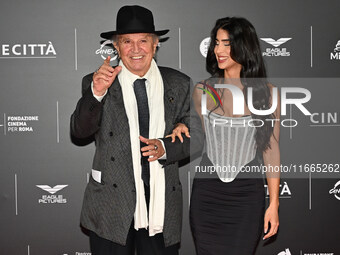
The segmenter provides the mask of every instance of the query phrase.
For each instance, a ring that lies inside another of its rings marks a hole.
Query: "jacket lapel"
[[[115,138],[120,142],[120,146],[119,150],[124,151],[128,157],[132,157],[131,152],[131,147],[129,125],[128,120],[126,112],[124,105],[122,90],[118,78],[116,78],[114,82],[110,88],[109,88],[106,100],[104,104],[105,109],[104,112],[108,113],[106,120],[108,124],[110,129],[116,129],[111,131],[117,136]],[[118,146],[116,142],[114,146]]]

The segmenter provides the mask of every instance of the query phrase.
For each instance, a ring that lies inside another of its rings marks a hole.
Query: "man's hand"
[[[144,143],[148,145],[141,148],[142,153],[143,151],[142,155],[145,156],[151,156],[153,157],[149,157],[148,160],[150,162],[157,160],[161,157],[162,157],[165,152],[161,142],[157,139],[148,139],[141,136],[138,138]]]
[[[187,126],[186,125],[182,123],[178,123],[173,131],[173,133],[169,135],[165,136],[167,137],[165,138],[170,137],[172,138],[172,143],[175,142],[176,135],[178,137],[181,142],[182,143],[183,143],[183,139],[182,134],[183,132],[186,136],[186,137],[190,138],[189,130]]]
[[[121,70],[122,68],[121,66],[117,66],[116,68],[111,67],[110,65],[110,61],[111,57],[109,55],[104,61],[104,62],[98,70],[94,73],[93,78],[93,91],[96,96],[100,96],[104,95],[106,91],[112,84],[118,74]]]

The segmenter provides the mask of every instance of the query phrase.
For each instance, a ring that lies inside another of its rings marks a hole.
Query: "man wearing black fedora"
[[[81,225],[89,230],[92,255],[121,254],[131,254],[147,255],[178,254],[181,233],[182,213],[182,188],[179,178],[178,161],[189,156],[190,150],[189,140],[195,140],[198,145],[193,147],[199,152],[203,143],[200,120],[195,111],[190,111],[190,78],[184,74],[173,69],[158,66],[153,58],[159,41],[158,37],[166,34],[169,30],[155,31],[152,11],[140,6],[124,6],[117,13],[116,30],[100,34],[105,39],[113,39],[120,60],[118,66],[111,68],[109,56],[97,71],[84,77],[82,85],[83,94],[71,118],[71,134],[76,137],[87,139],[91,137],[95,140],[96,148],[90,179],[85,192],[81,217]],[[180,121],[190,128],[191,138],[184,137],[183,143],[177,140],[173,144],[170,138],[165,138]]]

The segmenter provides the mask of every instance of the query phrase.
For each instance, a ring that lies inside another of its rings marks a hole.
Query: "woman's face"
[[[239,75],[242,68],[242,66],[238,63],[233,60],[230,55],[231,49],[229,35],[227,31],[220,28],[217,32],[214,51],[218,63],[218,67],[228,73],[238,74]]]

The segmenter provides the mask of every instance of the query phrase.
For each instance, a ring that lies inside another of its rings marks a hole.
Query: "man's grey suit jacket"
[[[98,102],[93,96],[90,86],[92,79],[92,73],[83,78],[82,89],[83,95],[71,117],[71,135],[80,138],[87,138],[94,136],[96,148],[92,169],[101,171],[102,182],[98,183],[91,177],[85,191],[81,216],[81,222],[82,226],[94,232],[98,235],[121,245],[125,245],[128,232],[134,216],[136,201],[136,194],[132,161],[129,126],[123,100],[121,86],[117,77],[102,102]],[[178,141],[172,144],[170,139],[163,139],[167,153],[167,160],[163,162],[165,171],[165,213],[163,234],[166,247],[180,242],[181,236],[182,214],[182,189],[180,181],[177,161],[188,157],[190,152],[190,140],[196,140],[198,145],[194,147],[198,151],[202,148],[203,140],[200,119],[195,113],[190,118],[190,78],[182,73],[170,68],[159,67],[164,85],[165,130],[164,137],[172,132],[176,124],[180,122],[184,123],[190,128],[191,138],[185,140],[183,144]],[[191,129],[189,123],[194,123]]]

